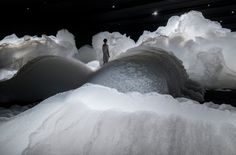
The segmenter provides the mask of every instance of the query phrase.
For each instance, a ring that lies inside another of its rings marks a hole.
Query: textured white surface
[[[174,16],[169,19],[167,25],[159,28],[153,32],[144,31],[137,42],[137,46],[141,44],[146,45],[157,47],[171,52],[177,56],[183,63],[191,79],[195,80],[201,83],[206,87],[211,88],[236,88],[236,63],[234,58],[236,57],[235,51],[236,47],[236,33],[232,32],[228,29],[222,28],[219,22],[212,21],[204,17],[201,12],[191,11],[180,16]]]
[[[129,49],[136,46],[134,40],[133,40],[129,37],[126,36],[126,34],[121,34],[118,32],[111,32],[113,33],[107,32],[101,32],[93,36],[92,41],[92,45],[97,54],[97,58],[102,65],[102,57],[103,59],[102,51],[103,39],[105,39],[105,37],[108,41],[107,43],[109,47],[110,59],[108,60],[112,60],[114,59],[121,54],[125,52]]]
[[[56,95],[46,100],[35,107],[0,124],[0,153],[6,155],[35,154],[43,155],[41,154],[53,155],[66,154],[70,155],[75,154],[103,155],[118,154],[128,155],[159,154],[165,155],[174,154],[179,154],[183,155],[196,154],[207,155],[211,154],[218,155],[235,155],[236,151],[236,114],[228,111],[209,108],[207,106],[198,104],[188,99],[175,99],[170,96],[155,93],[143,94],[133,92],[126,94],[120,93],[113,89],[108,88],[96,85],[87,85],[76,90]]]
[[[144,45],[161,48],[174,54],[182,61],[191,79],[195,80],[202,84],[206,87],[215,89],[218,88],[236,88],[236,63],[235,59],[236,55],[235,53],[236,45],[236,33],[222,27],[219,22],[209,20],[204,17],[201,12],[195,11],[191,11],[180,16],[172,16],[168,21],[167,25],[165,26],[158,27],[156,31],[152,32],[145,30],[134,45],[133,40],[117,32],[110,33],[106,32],[101,32],[93,37],[93,48],[101,55],[102,40],[107,37],[108,41],[108,45],[110,45],[112,58],[110,59],[114,59],[122,53],[126,52],[126,50],[140,45]]]
[[[1,70],[0,71],[1,79],[7,79],[12,77],[8,76],[3,70],[10,72],[12,70],[18,70],[24,65],[31,60],[40,56],[48,55],[52,55],[66,57],[72,57],[77,51],[75,44],[74,36],[69,32],[66,30],[59,30],[56,36],[49,36],[43,35],[40,37],[35,36],[31,37],[32,36],[27,36],[20,38],[14,35],[8,36],[4,38],[4,39],[0,41],[0,66]]]

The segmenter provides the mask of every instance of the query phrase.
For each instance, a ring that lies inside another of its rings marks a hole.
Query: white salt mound
[[[0,150],[1,154],[10,155],[30,154],[41,155],[43,154],[52,155],[76,154],[103,155],[117,154],[132,155],[144,154],[149,155],[160,154],[164,155],[175,154],[187,155],[192,154],[196,154],[207,155],[211,154],[218,155],[236,155],[236,114],[228,111],[210,108],[204,105],[194,103],[190,100],[186,99],[179,99],[179,101],[168,95],[163,95],[156,93],[141,94],[139,93],[121,93],[109,88],[90,84],[76,90],[63,93],[50,98],[21,114],[16,116],[9,120],[1,122],[0,127]]]

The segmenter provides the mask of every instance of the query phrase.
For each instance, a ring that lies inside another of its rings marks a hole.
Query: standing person
[[[109,48],[107,44],[107,39],[104,39],[103,41],[104,43],[102,47],[103,55],[103,62],[104,64],[108,62],[110,56],[109,53]]]

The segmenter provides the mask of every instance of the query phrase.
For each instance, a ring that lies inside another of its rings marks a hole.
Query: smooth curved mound
[[[148,94],[132,93],[125,94],[109,88],[90,84],[81,87],[75,90],[63,93],[53,96],[21,114],[7,120],[0,121],[0,151],[2,155],[107,155],[236,155],[236,149],[235,144],[236,140],[236,113],[225,110],[210,108],[187,99],[183,100],[177,100],[168,95],[161,95],[157,93]]]
[[[129,50],[121,57],[116,60],[112,61],[103,67],[94,74],[89,81],[89,82],[106,86],[117,89],[122,92],[128,92],[135,91],[143,93],[154,92],[158,92],[164,94],[170,94],[174,97],[185,97],[193,99],[199,101],[203,101],[204,92],[200,85],[189,79],[187,74],[181,62],[174,56],[162,50],[156,48],[141,46]]]
[[[44,99],[57,93],[65,91],[76,88],[80,86],[85,83],[87,78],[90,74],[91,70],[83,64],[77,61],[71,59],[55,56],[46,56],[40,57],[35,59],[27,64],[18,72],[16,76],[9,80],[0,83],[0,102],[2,105],[7,104],[5,105],[13,104],[12,102],[24,103],[27,102],[33,102]]]
[[[97,60],[97,56],[96,52],[93,48],[93,47],[89,45],[85,45],[81,47],[78,51],[78,53],[74,54],[73,58],[74,56],[74,58],[83,62],[86,63]]]

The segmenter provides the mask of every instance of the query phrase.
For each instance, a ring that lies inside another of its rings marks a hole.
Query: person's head
[[[107,39],[106,38],[102,41],[105,43],[107,43]]]

